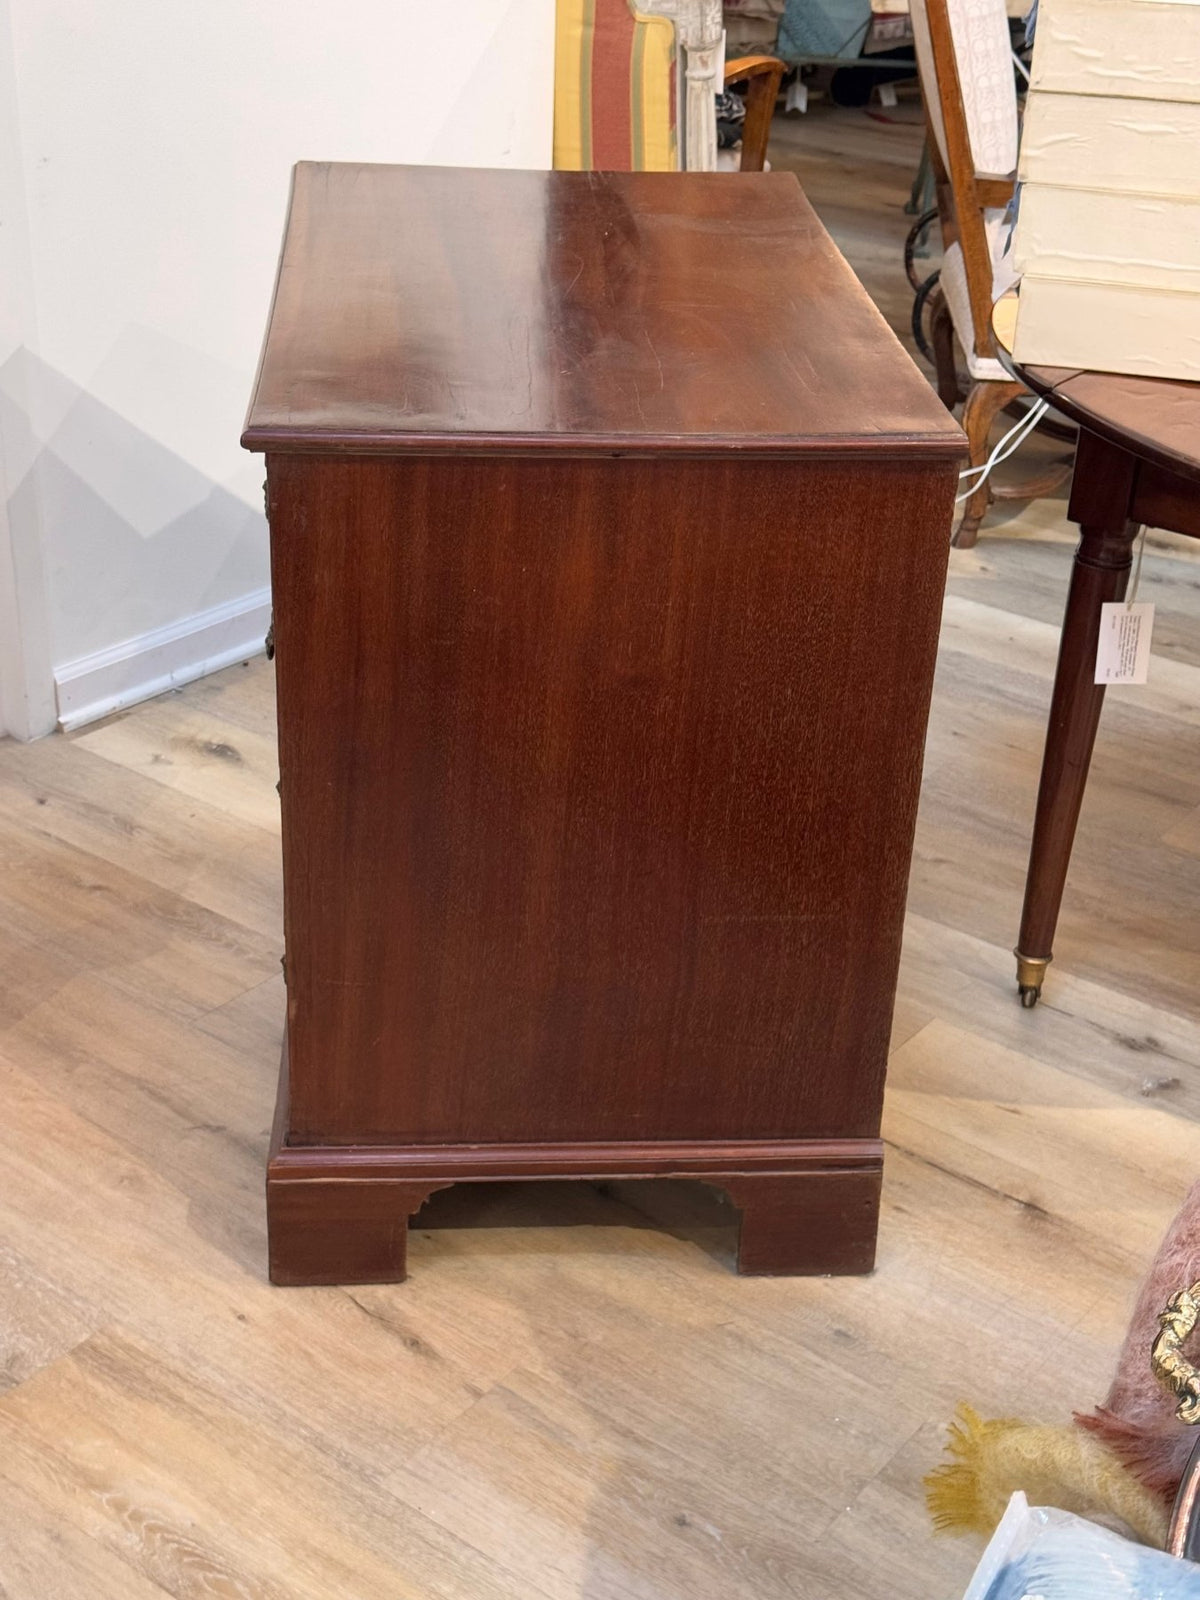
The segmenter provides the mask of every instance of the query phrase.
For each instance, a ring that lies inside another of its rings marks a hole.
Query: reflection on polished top
[[[789,174],[612,174],[307,163],[298,166],[271,321],[243,442],[251,449],[405,450],[538,448],[758,452],[888,450],[950,458],[963,454],[962,435],[880,317]]]

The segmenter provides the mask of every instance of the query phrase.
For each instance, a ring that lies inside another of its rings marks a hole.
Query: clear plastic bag
[[[1029,1506],[1023,1493],[1014,1494],[964,1596],[964,1600],[1200,1600],[1200,1566],[1127,1540],[1084,1519],[1056,1509]]]

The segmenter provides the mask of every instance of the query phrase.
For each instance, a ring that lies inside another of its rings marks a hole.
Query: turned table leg
[[[1132,457],[1086,434],[1081,437],[1070,511],[1081,525],[1065,613],[1046,739],[1016,958],[1020,1002],[1028,1008],[1037,1004],[1049,960],[1076,829],[1105,692],[1094,680],[1102,604],[1124,597],[1138,525],[1127,519],[1133,480]]]

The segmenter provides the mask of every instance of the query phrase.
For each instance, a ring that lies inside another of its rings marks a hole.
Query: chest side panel
[[[876,1133],[944,568],[953,468],[883,461],[846,467],[824,461],[388,459],[277,455],[269,463],[280,720],[293,1140],[387,1142],[866,1136]]]

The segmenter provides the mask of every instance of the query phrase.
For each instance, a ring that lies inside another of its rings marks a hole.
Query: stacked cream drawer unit
[[[1014,348],[1017,360],[1028,364],[1200,380],[1200,0],[1040,0],[1031,81],[1020,153],[1020,199],[1015,244],[1016,266],[1023,273]]]

